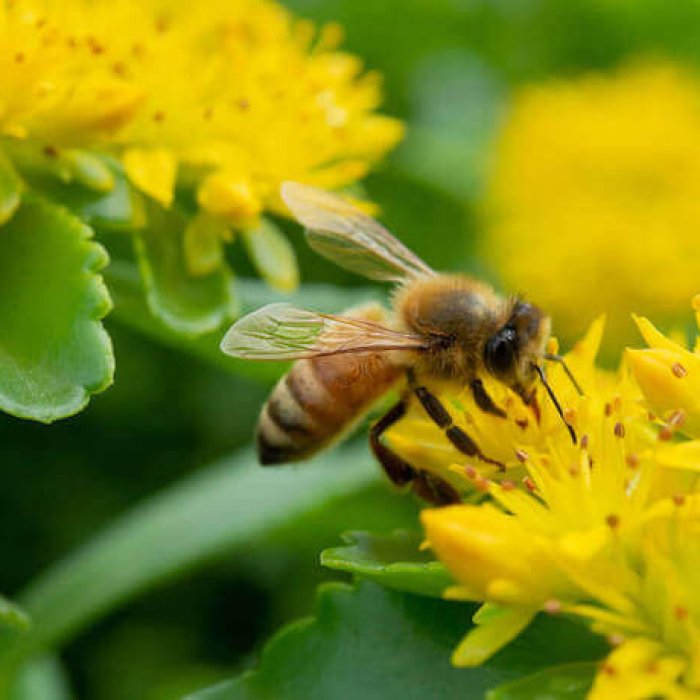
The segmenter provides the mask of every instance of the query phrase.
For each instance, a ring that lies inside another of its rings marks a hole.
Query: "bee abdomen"
[[[366,412],[374,401],[389,389],[399,376],[399,371],[386,362],[368,362],[367,356],[356,355],[332,356],[298,361],[286,376],[278,382],[260,416],[257,433],[257,445],[259,460],[265,466],[306,459],[340,437],[362,415]]]

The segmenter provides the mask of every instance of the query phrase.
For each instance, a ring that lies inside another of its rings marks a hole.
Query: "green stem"
[[[377,480],[377,472],[364,449],[350,446],[322,456],[300,469],[265,470],[260,468],[252,451],[244,451],[184,480],[126,514],[80,549],[39,577],[17,599],[32,619],[32,630],[6,646],[0,659],[0,680],[8,683],[16,666],[29,656],[62,644],[98,617],[122,604],[144,590],[254,541],[322,505],[366,488]]]

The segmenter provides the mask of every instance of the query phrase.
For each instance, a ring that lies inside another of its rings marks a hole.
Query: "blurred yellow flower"
[[[669,322],[697,288],[696,260],[700,259],[700,238],[696,234],[696,223],[700,218],[700,84],[690,70],[668,63],[636,63],[610,75],[593,75],[528,87],[517,95],[495,147],[486,200],[487,226],[481,245],[482,253],[510,288],[536,291],[541,304],[552,314],[559,334],[570,338],[581,332],[589,320],[605,310],[618,339],[634,337],[628,314],[638,307]]]
[[[317,32],[310,23],[295,19],[286,9],[270,0],[211,0],[205,3],[186,3],[182,0],[94,0],[8,0],[0,5],[0,141],[9,139],[35,142],[44,146],[48,156],[56,157],[71,149],[97,149],[119,154],[134,185],[167,206],[171,202],[176,181],[197,187],[199,206],[234,226],[255,226],[260,211],[283,208],[277,194],[281,180],[290,179],[335,189],[353,183],[402,136],[401,122],[375,113],[381,97],[378,75],[363,72],[358,58],[337,51],[341,31],[333,24]]]
[[[700,697],[700,494],[698,490],[700,440],[669,440],[671,425],[650,414],[642,392],[625,364],[616,374],[595,369],[594,360],[603,328],[600,319],[566,358],[584,388],[584,397],[576,395],[559,367],[550,372],[550,380],[580,438],[575,446],[552,408],[542,402],[540,422],[531,415],[526,427],[512,426],[518,413],[506,419],[489,416],[469,405],[466,426],[475,434],[495,433],[504,446],[496,456],[506,461],[506,474],[446,453],[433,455],[432,468],[464,488],[470,483],[489,501],[422,511],[427,543],[452,574],[457,584],[446,592],[447,598],[485,602],[475,619],[476,624],[455,651],[452,662],[460,666],[478,665],[518,634],[540,612],[563,613],[580,618],[615,646],[599,673],[590,696],[599,700],[618,697],[646,698],[652,695],[681,698]],[[415,457],[431,449],[416,415],[409,431],[390,434],[394,446]],[[679,380],[670,370],[656,381],[669,387]],[[409,450],[410,432],[423,442]],[[508,451],[515,453],[515,459],[506,460]]]

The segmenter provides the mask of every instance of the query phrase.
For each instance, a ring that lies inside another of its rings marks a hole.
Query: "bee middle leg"
[[[441,401],[424,386],[417,385],[415,377],[409,376],[409,385],[428,415],[438,427],[444,431],[447,438],[457,450],[468,456],[475,457],[504,471],[506,466],[501,462],[490,458],[484,455],[477,444],[467,433],[454,423],[449,413]]]
[[[370,444],[371,448],[390,480],[398,486],[404,486],[410,483],[414,492],[421,498],[435,505],[445,505],[462,502],[458,492],[447,482],[423,470],[419,470],[409,464],[381,441],[383,433],[402,418],[406,412],[406,400],[404,397],[370,428]]]

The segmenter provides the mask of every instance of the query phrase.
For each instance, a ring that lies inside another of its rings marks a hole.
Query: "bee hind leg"
[[[412,489],[420,498],[436,505],[443,505],[462,502],[458,492],[447,482],[425,471],[415,469],[392,450],[382,443],[381,438],[384,432],[403,417],[406,412],[406,400],[402,399],[371,427],[370,434],[370,445],[376,457],[382,466],[389,479],[397,486],[401,487],[411,484]]]
[[[440,506],[445,505],[449,505],[462,502],[460,495],[454,487],[446,481],[426,471],[416,471],[413,478],[412,487],[414,493],[424,500],[434,505]]]

